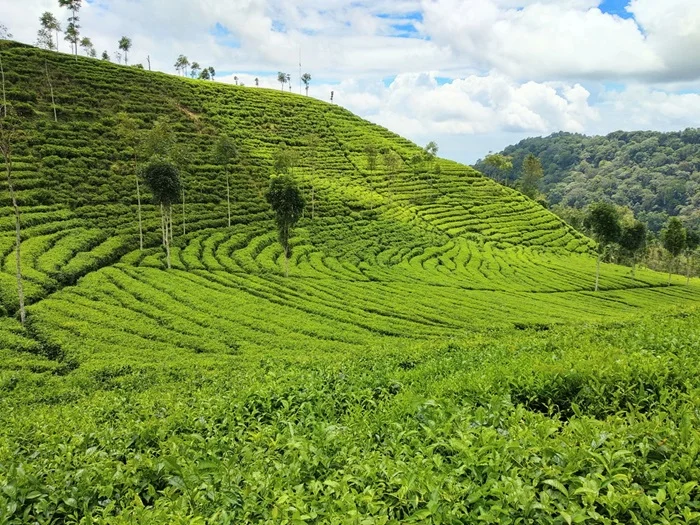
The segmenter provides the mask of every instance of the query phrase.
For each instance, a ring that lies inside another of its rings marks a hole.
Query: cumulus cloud
[[[602,0],[295,0],[168,0],[167,5],[161,0],[95,0],[84,2],[80,15],[83,35],[91,37],[99,51],[116,52],[118,39],[125,34],[134,40],[129,63],[144,63],[149,55],[153,68],[174,73],[173,63],[181,52],[204,66],[215,66],[219,81],[244,83],[277,89],[276,71],[292,73],[294,92],[298,90],[298,63],[301,50],[304,70],[313,74],[311,95],[327,101],[333,89],[338,104],[420,142],[429,137],[449,146],[441,152],[460,160],[473,160],[478,154],[466,153],[459,145],[465,140],[480,147],[492,143],[495,150],[507,144],[502,141],[561,130],[590,133],[641,127],[663,129],[696,125],[700,118],[700,8],[699,0],[630,0],[626,10],[633,18],[623,18],[604,12]],[[40,14],[47,9],[65,20],[67,12],[58,8],[54,0],[0,0],[2,21],[20,41],[34,42]]]

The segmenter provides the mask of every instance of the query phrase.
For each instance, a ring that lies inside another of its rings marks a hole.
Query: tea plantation
[[[28,307],[26,325],[19,324],[15,276],[15,224],[8,191],[2,190],[0,216],[0,523],[188,523],[389,524],[412,523],[700,523],[700,282],[640,269],[603,264],[600,291],[593,293],[596,265],[593,242],[532,201],[465,166],[441,159],[415,161],[420,147],[337,106],[284,92],[184,79],[0,41],[8,104],[21,118],[22,136],[13,146],[13,178],[22,214],[21,258]],[[187,203],[174,208],[172,269],[167,269],[161,244],[160,213],[142,185],[144,249],[140,251],[135,169],[139,147],[118,132],[119,113],[135,119],[141,136],[165,118],[188,154],[183,176]],[[293,235],[289,277],[264,193],[281,149],[294,157],[292,172],[309,204]],[[228,218],[225,170],[214,161],[213,146],[222,135],[232,139],[238,151],[230,173],[231,226]],[[382,152],[376,164],[367,153]]]

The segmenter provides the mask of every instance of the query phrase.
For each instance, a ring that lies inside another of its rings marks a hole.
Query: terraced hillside
[[[640,374],[641,393],[651,381],[624,352],[606,353],[605,336],[595,337],[596,351],[581,357],[575,335],[556,335],[581,326],[620,323],[661,310],[696,320],[700,283],[675,277],[670,287],[664,275],[641,269],[632,278],[629,268],[604,264],[600,292],[592,293],[595,270],[593,243],[537,204],[466,167],[443,159],[414,163],[422,148],[337,106],[283,92],[190,80],[0,42],[9,104],[22,118],[23,139],[14,145],[13,175],[22,212],[22,261],[29,309],[27,327],[18,324],[14,275],[14,222],[7,192],[1,207],[0,351],[0,523],[75,522],[87,517],[111,523],[205,519],[226,524],[219,510],[231,504],[230,522],[277,522],[281,511],[289,522],[380,523],[418,522],[429,496],[379,495],[382,505],[342,509],[343,521],[305,496],[323,469],[338,469],[330,449],[326,467],[305,465],[292,476],[284,463],[262,467],[253,456],[274,449],[278,422],[294,436],[293,425],[309,425],[296,410],[325,423],[299,429],[311,442],[352,429],[373,441],[413,439],[393,428],[382,438],[380,419],[368,425],[359,415],[365,410],[390,418],[396,365],[410,384],[412,368],[425,357],[432,372],[415,379],[415,389],[392,414],[400,414],[434,387],[453,402],[482,353],[499,364],[535,345],[545,383],[575,368],[550,370],[549,352],[562,343],[578,369],[588,372],[601,359],[612,370],[623,361]],[[144,194],[145,250],[139,250],[133,148],[115,130],[120,111],[135,118],[142,134],[166,117],[189,154],[185,171],[186,205],[175,210],[173,269],[165,270],[158,211]],[[282,254],[264,195],[279,148],[286,148],[296,159],[292,172],[310,203],[294,234],[290,277],[284,277]],[[197,468],[206,462],[191,435],[205,436],[223,447],[226,440],[249,471],[236,473],[219,464],[188,479],[183,463],[196,448]],[[497,368],[489,368],[491,382],[472,396],[476,407],[487,406],[491,388],[534,410],[539,425],[548,404],[524,376],[512,390],[499,390]],[[225,134],[239,149],[231,179],[232,217],[228,227],[224,170],[213,162],[213,143]],[[680,397],[681,383],[691,377],[690,356],[672,369],[681,379],[663,377]],[[274,479],[262,480],[275,467],[286,488],[300,486],[293,510]],[[339,402],[327,410],[301,386],[307,381]],[[604,378],[603,386],[622,398],[640,385]],[[396,167],[368,161],[367,146],[398,157]],[[238,499],[261,497],[259,507],[216,499],[235,484]],[[347,485],[378,482],[354,472],[355,480],[330,481],[359,498]],[[454,373],[438,372],[441,357],[452,352]],[[228,416],[246,423],[238,438],[231,438]],[[578,383],[583,397],[599,378],[587,376]],[[198,489],[215,479],[218,488],[208,495]],[[428,404],[420,410],[425,421],[434,417]],[[80,460],[73,466],[66,458],[71,448]],[[490,336],[501,342],[498,351],[490,350]],[[56,99],[56,123],[47,76]],[[386,520],[361,521],[380,512]],[[538,333],[555,331],[550,342]],[[361,441],[351,447],[372,451]],[[650,378],[663,368],[653,364]]]

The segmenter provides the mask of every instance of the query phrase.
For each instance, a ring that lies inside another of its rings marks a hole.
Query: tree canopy
[[[502,154],[512,157],[513,169],[504,174],[496,170],[484,160],[477,162],[475,167],[487,175],[512,185],[523,172],[523,165],[527,155],[532,154],[541,160],[543,171],[542,190],[551,206],[582,209],[592,203],[607,200],[615,204],[629,207],[637,218],[646,224],[649,230],[657,234],[663,229],[671,216],[677,216],[686,224],[696,229],[700,228],[700,128],[690,128],[683,131],[666,133],[646,131],[628,132],[617,131],[606,136],[587,136],[569,133],[557,133],[545,138],[529,138],[503,150]]]

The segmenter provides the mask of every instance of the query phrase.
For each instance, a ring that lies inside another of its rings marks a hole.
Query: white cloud
[[[290,71],[297,92],[299,49],[303,52],[304,70],[314,75],[310,94],[326,101],[333,89],[336,101],[355,112],[419,142],[434,139],[445,146],[441,152],[456,159],[470,161],[491,149],[500,149],[510,140],[562,130],[588,133],[637,128],[668,129],[698,124],[700,115],[700,0],[631,0],[628,9],[635,19],[624,19],[600,11],[601,0],[294,0],[168,0],[96,0],[84,3],[80,15],[83,35],[91,37],[98,50],[116,51],[118,38],[125,34],[134,40],[129,63],[145,63],[149,54],[154,68],[174,73],[173,64],[180,52],[204,66],[215,66],[220,81],[233,82],[234,75],[250,87],[258,77],[261,87],[277,88],[276,71]],[[59,9],[55,0],[0,0],[1,20],[19,40],[34,43],[40,14],[47,9],[65,20],[68,12]],[[407,32],[415,38],[397,38]]]

